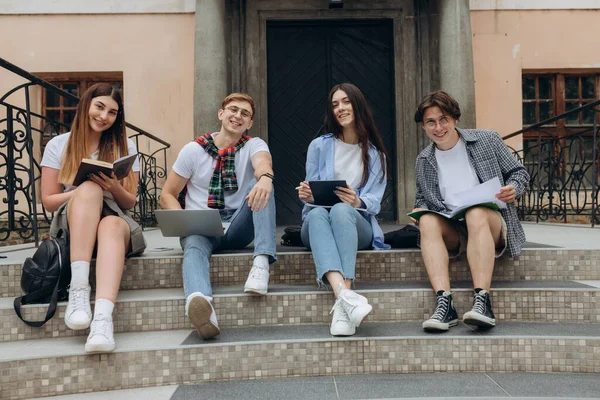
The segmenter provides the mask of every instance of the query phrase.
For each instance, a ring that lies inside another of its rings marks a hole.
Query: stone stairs
[[[218,339],[205,341],[199,338],[184,315],[184,298],[181,279],[181,256],[144,257],[128,260],[114,314],[117,349],[113,354],[85,355],[83,349],[87,331],[69,331],[63,323],[65,304],[59,306],[56,316],[42,328],[30,328],[17,319],[12,308],[12,301],[20,292],[19,284],[21,265],[17,263],[0,265],[0,399],[21,399],[98,391],[220,381],[247,380],[279,377],[446,372],[541,372],[600,373],[600,250],[573,250],[554,248],[525,249],[518,260],[507,258],[500,259],[495,269],[492,298],[498,326],[490,331],[481,331],[463,324],[444,334],[428,334],[422,331],[421,323],[433,309],[434,299],[419,252],[415,250],[360,252],[358,257],[356,290],[368,298],[374,309],[351,338],[330,337],[328,327],[333,297],[330,292],[317,288],[312,258],[309,252],[284,252],[271,269],[271,284],[268,296],[260,297],[245,295],[242,288],[251,264],[251,256],[247,254],[214,255],[211,262],[215,307],[222,332]],[[470,277],[464,259],[450,264],[457,309],[460,315],[470,309],[471,297]],[[41,318],[43,306],[26,306],[25,316],[32,318]]]

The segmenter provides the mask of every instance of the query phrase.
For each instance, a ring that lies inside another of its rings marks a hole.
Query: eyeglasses
[[[425,124],[426,129],[434,129],[437,127],[438,123],[442,128],[446,128],[449,124],[450,120],[446,117],[442,117],[439,121],[432,120],[428,120]]]
[[[234,115],[235,115],[239,112],[244,119],[250,119],[252,116],[252,114],[248,111],[244,109],[240,109],[239,107],[234,106],[230,106],[225,108],[227,110]]]

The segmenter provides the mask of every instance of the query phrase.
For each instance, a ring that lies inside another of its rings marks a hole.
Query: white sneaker
[[[270,275],[268,270],[262,267],[253,264],[244,288],[244,292],[249,293],[254,293],[262,295],[266,295],[268,290],[268,284]]]
[[[100,316],[102,317],[96,317],[92,322],[90,332],[85,345],[85,353],[100,353],[111,352],[116,348],[113,332],[113,323],[112,318]]]
[[[76,330],[87,329],[90,325],[92,318],[92,314],[90,304],[90,298],[91,288],[89,284],[84,286],[72,287],[69,290],[69,294],[68,303],[65,314],[65,324],[71,329]]]
[[[213,338],[220,334],[215,311],[211,303],[213,298],[204,295],[199,292],[194,292],[187,297],[186,302],[185,311],[191,322],[198,332],[199,336],[205,339]]]
[[[351,323],[356,327],[359,327],[363,319],[372,311],[372,307],[366,298],[349,289],[345,289],[338,293],[338,300],[349,318]]]
[[[333,336],[349,336],[354,335],[356,331],[356,327],[350,322],[349,318],[340,301],[338,300],[334,305],[330,313],[333,313],[332,322],[330,328],[330,334]]]

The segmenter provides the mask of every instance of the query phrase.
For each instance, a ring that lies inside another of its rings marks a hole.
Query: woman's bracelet
[[[271,179],[272,180],[274,180],[274,178],[273,174],[269,173],[264,173],[259,177],[259,181],[263,176],[265,176]]]

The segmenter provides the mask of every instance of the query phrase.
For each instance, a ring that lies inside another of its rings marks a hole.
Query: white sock
[[[86,261],[75,261],[71,263],[71,271],[72,277],[70,283],[71,287],[86,286],[89,284],[90,263]]]
[[[258,255],[254,257],[253,265],[255,265],[263,268],[269,271],[269,256],[267,255]]]
[[[112,315],[114,308],[114,303],[109,300],[105,299],[97,299],[95,302],[94,319],[112,319]]]

